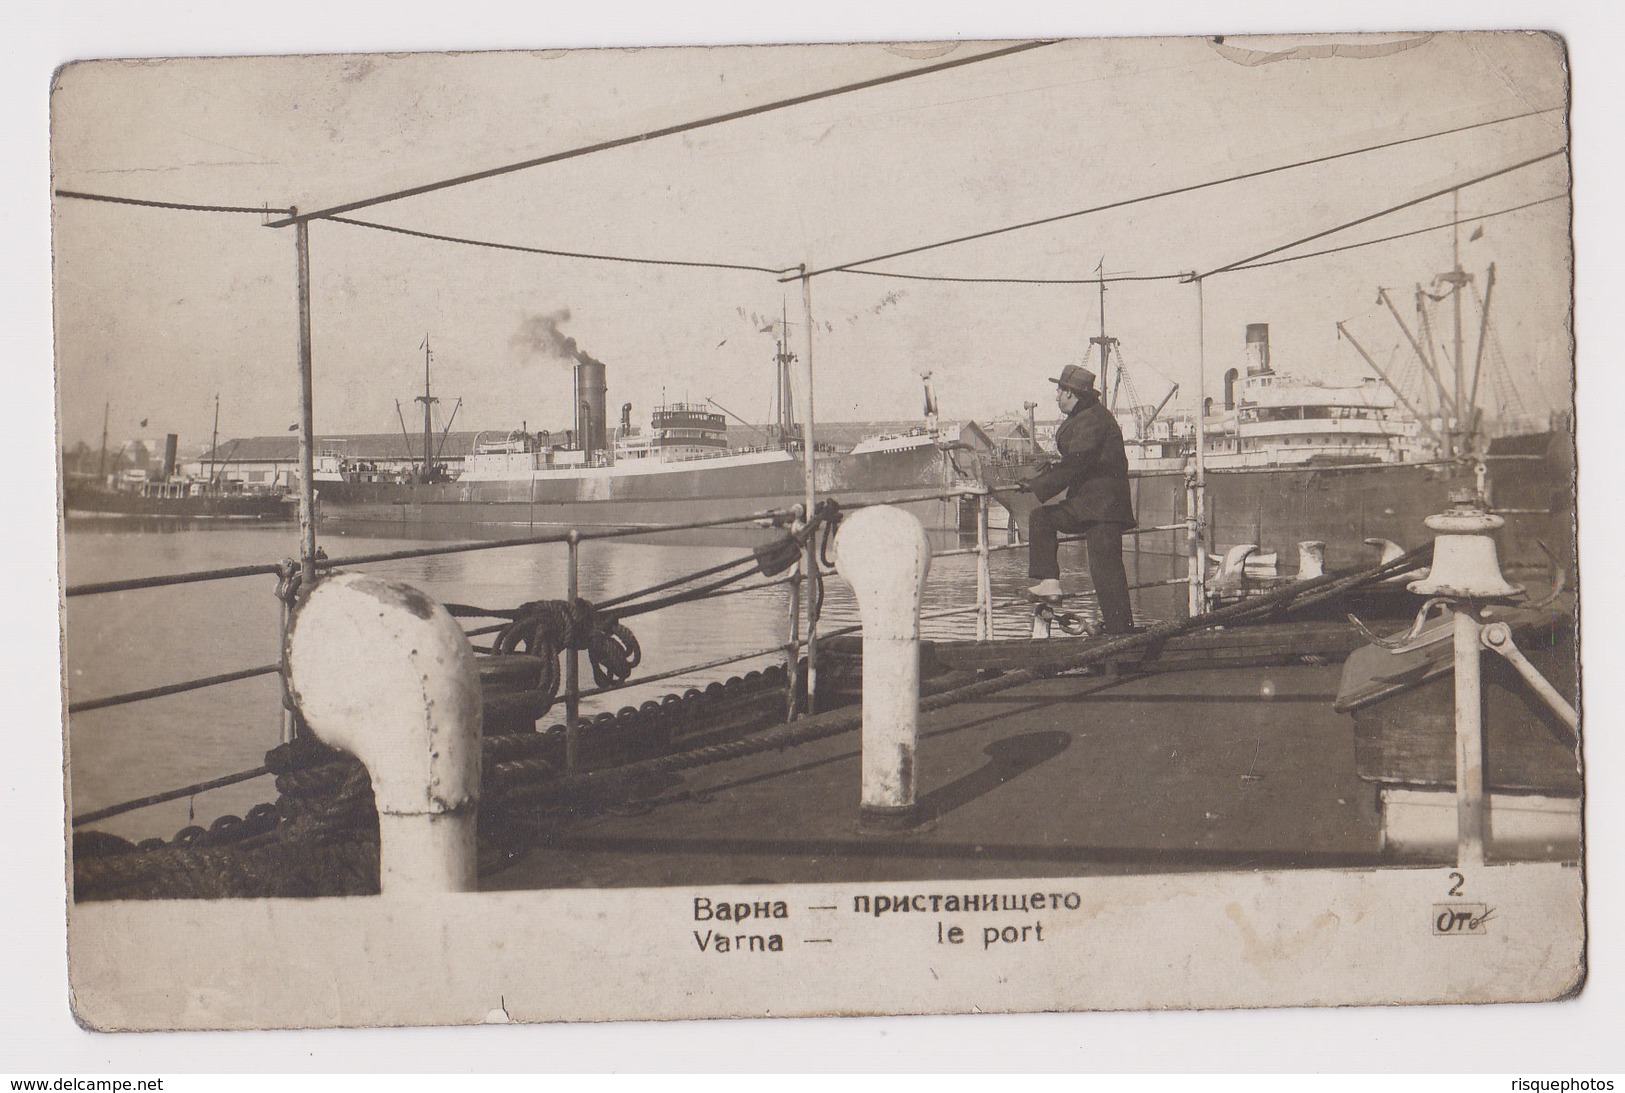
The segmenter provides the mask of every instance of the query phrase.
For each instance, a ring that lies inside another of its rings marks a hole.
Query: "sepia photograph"
[[[1570,46],[1551,31],[1504,29],[83,59],[55,71],[50,94],[50,229],[59,509],[68,984],[76,1021],[98,1032],[879,1015],[1563,1002],[1587,982],[1587,791],[1581,686]]]

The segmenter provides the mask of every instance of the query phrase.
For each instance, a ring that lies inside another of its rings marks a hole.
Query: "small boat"
[[[177,462],[178,435],[171,433],[166,435],[162,462],[155,472],[147,467],[128,468],[106,475],[67,474],[63,484],[63,509],[67,514],[154,517],[189,519],[211,518],[292,519],[297,516],[297,496],[276,486],[253,485],[227,479],[213,461],[218,444],[219,399],[215,399],[215,438],[209,456],[211,461],[208,476],[180,473]],[[104,423],[102,465],[106,465],[106,428]]]
[[[63,498],[65,512],[77,515],[87,514],[195,519],[207,518],[293,519],[297,512],[297,498],[282,492],[230,488],[185,476],[153,481],[120,477],[109,483],[98,479],[69,481],[65,484]]]

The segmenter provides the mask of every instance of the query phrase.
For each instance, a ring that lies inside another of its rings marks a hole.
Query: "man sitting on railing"
[[[1046,463],[1021,485],[1044,503],[1065,491],[1064,501],[1035,507],[1029,519],[1029,576],[1039,581],[1028,592],[1036,598],[1060,597],[1057,532],[1082,533],[1086,538],[1090,575],[1100,608],[1104,633],[1128,633],[1132,628],[1132,610],[1122,556],[1121,536],[1135,524],[1128,482],[1128,463],[1121,429],[1094,389],[1095,375],[1081,366],[1067,365],[1056,380],[1056,404],[1065,416],[1055,435],[1058,457]]]

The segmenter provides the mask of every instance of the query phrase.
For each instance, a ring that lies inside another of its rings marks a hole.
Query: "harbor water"
[[[67,602],[65,646],[67,696],[78,702],[274,663],[279,657],[280,628],[275,576],[270,575],[72,598]],[[267,675],[182,694],[74,714],[68,732],[69,810],[74,815],[260,766],[282,733],[279,679]],[[642,646],[643,660],[630,686],[582,701],[584,714],[614,709],[781,662],[788,633],[789,589],[776,586],[671,607],[627,620]],[[288,524],[70,520],[64,540],[67,585],[265,563],[297,554],[297,530]],[[518,546],[365,565],[365,571],[413,584],[437,600],[506,610],[529,600],[564,598],[568,556],[564,544]],[[579,595],[593,602],[615,597],[739,557],[747,551],[736,544],[654,544],[621,539],[582,543],[580,550]],[[83,826],[133,839],[172,837],[179,829],[275,799],[271,778],[262,777]],[[925,592],[926,637],[971,639],[975,634],[976,556],[935,557]],[[997,637],[1024,638],[1030,632],[1025,548],[995,551],[990,559]],[[334,560],[432,543],[336,534],[324,527],[320,544]],[[856,603],[844,581],[828,580],[819,632],[826,633],[858,622]],[[1138,555],[1124,542],[1131,585],[1164,580],[1183,571],[1183,560],[1159,554]],[[1063,572],[1080,614],[1092,616],[1085,551],[1077,544],[1063,546]],[[1186,591],[1177,585],[1135,593],[1136,615],[1144,622],[1179,612]],[[749,661],[698,671],[639,687],[637,678],[757,650],[774,650]],[[938,535],[938,552],[971,545]],[[564,720],[563,698],[541,724]],[[364,671],[369,650],[356,649],[355,669]],[[591,673],[582,661],[583,687],[591,686]]]

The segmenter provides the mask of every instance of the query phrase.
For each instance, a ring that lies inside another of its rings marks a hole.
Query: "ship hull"
[[[1422,521],[1447,509],[1451,490],[1476,486],[1473,468],[1442,464],[1350,464],[1215,470],[1206,473],[1208,544],[1216,553],[1239,544],[1257,544],[1261,553],[1278,552],[1286,567],[1294,567],[1300,541],[1324,541],[1328,568],[1345,568],[1373,564],[1380,555],[1365,539],[1384,539],[1409,550],[1433,538]],[[1528,437],[1521,451],[1492,452],[1487,462],[1491,508],[1505,516],[1506,524],[1497,535],[1501,563],[1508,568],[1545,568],[1554,563],[1572,572],[1574,543],[1572,464],[1562,457],[1560,436],[1546,441]],[[1187,521],[1186,476],[1180,471],[1144,471],[1131,473],[1131,493],[1141,530]],[[1142,552],[1184,554],[1184,531],[1142,531],[1134,539]],[[1030,494],[1001,492],[1000,498],[1024,530],[1036,500]]]
[[[805,500],[805,471],[801,461],[780,455],[731,465],[667,466],[636,473],[616,473],[611,469],[545,472],[523,478],[454,481],[445,483],[317,482],[318,510],[323,522],[374,530],[386,528],[428,536],[451,533],[496,537],[517,536],[570,527],[586,531],[650,528],[736,518],[788,508]],[[952,527],[956,511],[952,503],[917,496],[946,490],[953,470],[940,449],[931,443],[908,450],[821,459],[815,464],[815,493],[849,504],[885,501],[904,495],[916,495],[907,505],[927,526]]]
[[[275,495],[230,495],[163,497],[97,489],[70,487],[64,491],[64,510],[71,515],[102,515],[188,519],[238,519],[283,520],[293,519],[297,513],[297,503],[294,499]]]

